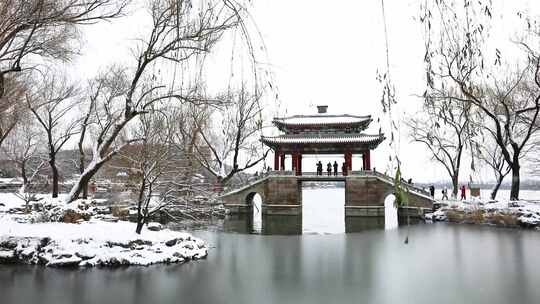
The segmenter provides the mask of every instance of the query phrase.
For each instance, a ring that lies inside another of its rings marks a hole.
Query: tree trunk
[[[2,98],[4,96],[5,92],[5,78],[4,74],[5,72],[0,71],[0,98]],[[1,145],[1,140],[0,143]]]
[[[458,174],[454,174],[456,175],[452,176],[452,198],[457,198],[458,190],[458,178],[459,178]]]
[[[104,162],[100,162],[102,163],[94,163],[94,165],[90,164],[89,168],[82,174],[78,181],[74,186],[70,192],[69,196],[67,198],[67,202],[71,202],[79,198],[79,196],[84,189],[84,188],[88,186],[90,179],[97,173],[99,169],[103,166]]]
[[[500,174],[497,179],[494,187],[491,192],[490,196],[493,201],[496,197],[498,191],[501,185],[503,180],[504,180],[504,176],[501,174]]]
[[[143,216],[142,205],[142,201],[139,201],[138,207],[137,218],[136,234],[141,234],[142,229],[147,220],[148,214],[144,215]]]
[[[87,182],[84,186],[83,184],[82,197],[83,199],[87,199],[88,197],[88,184]]]
[[[143,227],[144,226],[144,222],[141,218],[141,220],[138,220],[137,223],[136,229],[136,233],[140,235]]]
[[[512,179],[511,188],[510,199],[513,200],[517,200],[519,199],[520,181],[520,166],[518,161],[514,161],[513,165],[512,166]]]
[[[52,195],[53,199],[58,197],[59,189],[59,175],[58,170],[56,164],[55,155],[51,153],[49,161],[49,164],[51,168],[52,176]]]
[[[20,164],[20,171],[21,177],[23,181],[23,185],[26,185],[28,182],[28,178],[26,172],[26,160],[22,160]]]
[[[84,173],[85,165],[85,154],[84,149],[82,145],[82,141],[80,141],[79,144],[79,173],[82,175]],[[82,193],[82,197],[83,199],[87,199],[88,197],[88,183],[84,184],[86,185],[83,185]],[[82,134],[82,138],[84,138]]]

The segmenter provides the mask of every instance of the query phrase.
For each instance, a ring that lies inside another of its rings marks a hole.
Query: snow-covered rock
[[[447,219],[446,213],[443,210],[439,209],[432,213],[425,214],[425,219],[431,221],[446,221]]]
[[[163,229],[163,227],[160,223],[154,222],[152,222],[147,224],[147,229],[151,231],[159,231]]]
[[[68,223],[76,223],[80,221],[87,221],[96,213],[95,206],[94,208],[95,203],[91,200],[87,200],[81,199],[75,201],[68,204],[64,203],[62,200],[56,199],[51,199],[44,203],[45,212],[47,212],[49,219],[52,221]]]

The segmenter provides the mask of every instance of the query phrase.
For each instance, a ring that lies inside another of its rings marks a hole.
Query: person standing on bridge
[[[342,172],[343,176],[347,176],[347,167],[346,162],[343,162],[342,165]]]
[[[334,175],[335,176],[339,175],[338,174],[338,166],[337,161],[334,161],[333,167]]]
[[[317,173],[316,175],[318,176],[322,175],[322,170],[323,172],[322,166],[323,168],[321,161],[318,161],[317,165],[316,163]]]
[[[330,176],[331,176],[332,170],[332,166],[331,162],[328,162],[327,167],[327,175]]]

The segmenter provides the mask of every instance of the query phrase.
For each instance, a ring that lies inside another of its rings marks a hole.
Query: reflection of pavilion
[[[261,141],[274,150],[274,170],[285,170],[285,155],[290,154],[292,158],[292,169],[298,175],[302,175],[302,155],[311,154],[319,155],[324,154],[343,154],[347,171],[352,171],[352,154],[361,154],[363,161],[362,170],[371,170],[370,150],[375,149],[385,138],[383,134],[371,135],[362,133],[372,121],[371,116],[337,115],[326,114],[327,106],[318,106],[319,115],[298,115],[281,118],[275,118],[273,122],[280,131],[285,133],[274,137],[262,137]]]

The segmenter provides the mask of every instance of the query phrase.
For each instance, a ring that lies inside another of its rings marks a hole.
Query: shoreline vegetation
[[[536,201],[527,201],[521,200],[517,201],[501,200],[489,200],[470,199],[462,201],[452,200],[442,201],[437,199],[436,203],[440,206],[435,212],[424,215],[427,222],[446,222],[464,224],[474,224],[516,228],[532,228],[540,230],[540,202]]]

